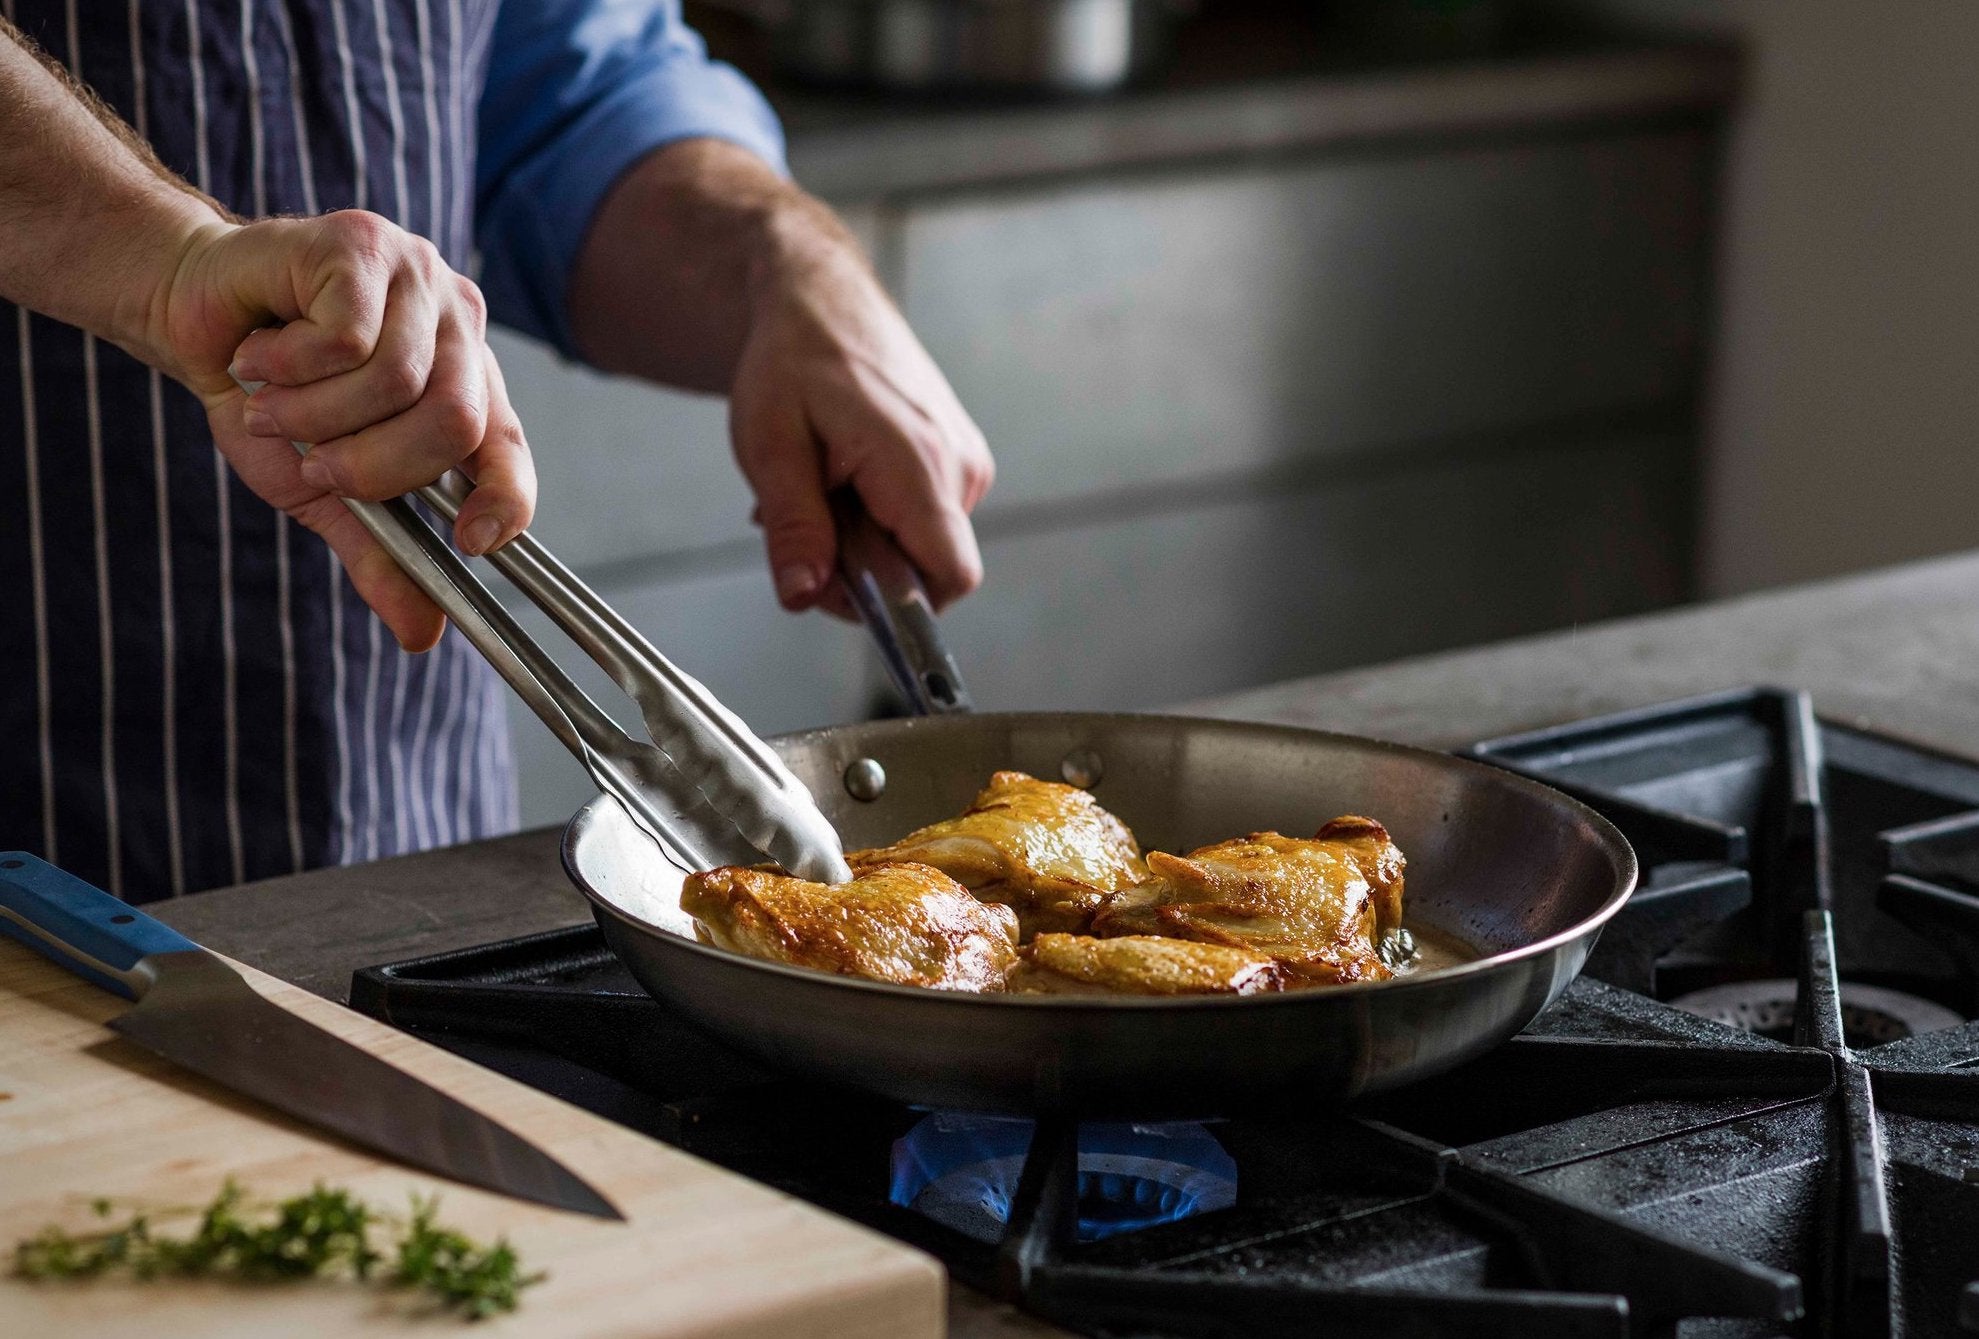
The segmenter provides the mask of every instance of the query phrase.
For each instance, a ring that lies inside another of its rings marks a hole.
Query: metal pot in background
[[[962,90],[1011,92],[1096,93],[1116,89],[1158,68],[1170,52],[1177,22],[1193,8],[1192,0],[720,0],[725,7],[747,13],[770,32],[777,65],[784,74],[812,83],[923,92]]]

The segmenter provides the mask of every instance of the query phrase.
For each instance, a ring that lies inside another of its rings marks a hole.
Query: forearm
[[[673,143],[651,153],[623,175],[602,201],[577,257],[569,292],[570,322],[579,351],[594,366],[688,388],[720,392],[729,390],[750,327],[763,306],[800,274],[856,267],[864,279],[865,262],[856,244],[829,209],[744,149],[717,140],[697,139]]]
[[[19,32],[0,19],[0,297],[107,338],[155,365],[170,367],[159,309],[180,256],[203,230],[227,226],[218,207],[164,170],[127,131],[120,133],[108,111],[87,104],[86,97],[31,53]]]

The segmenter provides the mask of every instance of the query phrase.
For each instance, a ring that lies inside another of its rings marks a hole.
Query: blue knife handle
[[[152,954],[192,950],[198,946],[167,926],[108,893],[25,852],[0,852],[0,930],[97,985],[134,1000],[140,991],[131,970],[142,959]]]

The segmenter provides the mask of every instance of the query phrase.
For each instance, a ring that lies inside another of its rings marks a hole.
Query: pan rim
[[[956,716],[910,717],[790,732],[770,740],[798,743],[830,737],[851,728],[903,732],[985,720],[1051,723],[1079,721],[1141,724],[1156,721],[1182,726],[1204,726],[1271,737],[1298,736],[1422,760],[1463,773],[1484,776],[1532,798],[1564,808],[1591,830],[1615,866],[1614,887],[1590,915],[1529,944],[1448,967],[1385,980],[1246,995],[1185,995],[1158,997],[990,993],[947,990],[871,980],[755,958],[694,940],[633,915],[594,890],[579,872],[575,851],[578,828],[606,795],[600,794],[582,806],[565,825],[558,848],[566,876],[592,905],[622,923],[717,964],[770,974],[795,984],[847,989],[962,1008],[979,1007],[1088,1012],[1092,1011],[1294,1007],[1317,998],[1338,999],[1385,993],[1434,990],[1498,972],[1509,966],[1549,954],[1598,932],[1634,895],[1640,876],[1639,861],[1629,841],[1610,821],[1578,799],[1533,778],[1473,759],[1382,739],[1288,724],[1178,714],[1064,711],[1060,712],[979,712]]]

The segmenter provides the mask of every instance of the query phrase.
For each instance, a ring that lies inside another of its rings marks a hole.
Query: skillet
[[[643,987],[724,1041],[782,1069],[915,1104],[1013,1114],[1160,1119],[1230,1115],[1267,1108],[1327,1106],[1427,1077],[1478,1056],[1525,1027],[1577,975],[1600,931],[1635,889],[1637,860],[1618,830],[1579,802],[1531,780],[1445,754],[1291,727],[1154,715],[981,713],[937,715],[821,729],[769,741],[842,834],[848,848],[883,844],[963,809],[993,771],[1009,768],[1084,783],[1152,849],[1177,851],[1261,829],[1306,836],[1337,814],[1362,813],[1385,824],[1407,858],[1406,923],[1430,942],[1456,940],[1474,959],[1381,982],[1238,997],[1127,998],[964,994],[871,982],[745,957],[697,942],[678,898],[682,874],[616,803],[600,795],[568,823],[562,859],[616,952]]]

